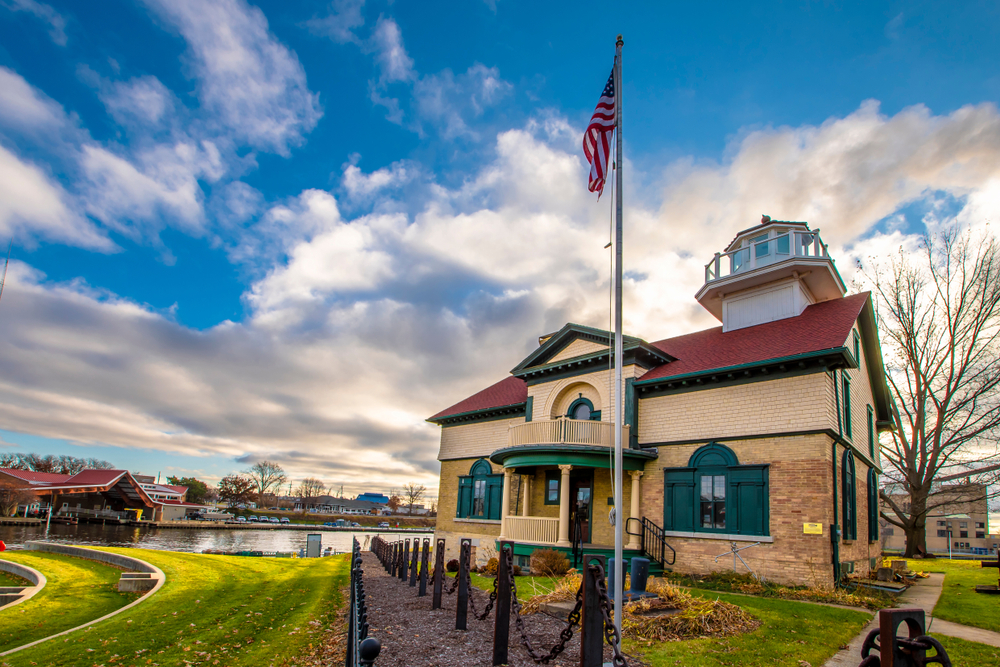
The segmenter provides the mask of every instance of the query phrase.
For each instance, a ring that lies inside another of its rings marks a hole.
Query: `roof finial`
[[[769,223],[771,219],[769,215],[762,215],[761,220],[761,225]]]

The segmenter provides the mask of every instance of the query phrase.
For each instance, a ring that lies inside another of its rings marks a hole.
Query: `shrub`
[[[536,550],[532,553],[530,561],[530,568],[533,573],[545,576],[561,576],[566,574],[570,568],[570,563],[567,557],[561,552],[554,550],[543,550]]]
[[[456,559],[452,559],[447,562],[446,567],[446,572],[458,572],[459,568],[459,561]]]
[[[513,576],[521,576],[522,574],[522,570],[520,566],[514,564],[513,569]]]
[[[499,563],[498,558],[494,557],[489,559],[487,563],[481,568],[480,573],[486,576],[496,576],[498,568]]]

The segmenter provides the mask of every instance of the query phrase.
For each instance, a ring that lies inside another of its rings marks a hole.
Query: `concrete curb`
[[[162,587],[166,580],[165,574],[157,567],[139,559],[110,552],[106,552],[94,549],[35,541],[25,542],[26,547],[30,550],[42,551],[72,556],[105,563],[124,568],[150,573],[156,582],[152,589],[137,600],[115,611],[81,625],[10,650],[0,653],[0,657],[9,655],[94,625],[111,618],[136,606],[150,598]]]
[[[0,610],[9,608],[17,605],[31,598],[45,587],[47,583],[46,577],[40,572],[31,567],[10,561],[0,560],[0,570],[16,575],[34,583],[34,587],[25,587],[19,599],[4,605],[0,605]]]

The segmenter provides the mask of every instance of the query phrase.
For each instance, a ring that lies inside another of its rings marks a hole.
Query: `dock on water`
[[[0,525],[38,525],[42,523],[42,520],[38,518],[12,517],[0,517]]]

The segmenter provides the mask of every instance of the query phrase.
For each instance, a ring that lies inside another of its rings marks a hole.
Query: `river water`
[[[75,526],[52,524],[46,532],[45,526],[26,526],[0,525],[0,540],[4,541],[9,549],[18,549],[28,540],[43,540],[67,544],[143,548],[187,552],[200,552],[207,549],[230,551],[252,550],[261,551],[296,552],[305,548],[309,531],[293,529],[260,530],[177,528],[161,529],[81,523]],[[317,531],[322,537],[323,550],[332,547],[335,552],[345,552],[351,550],[352,538],[356,536],[363,546],[376,535],[387,537],[402,536],[406,538],[431,537],[433,532],[422,533],[412,532],[403,533],[388,531],[378,532]]]

